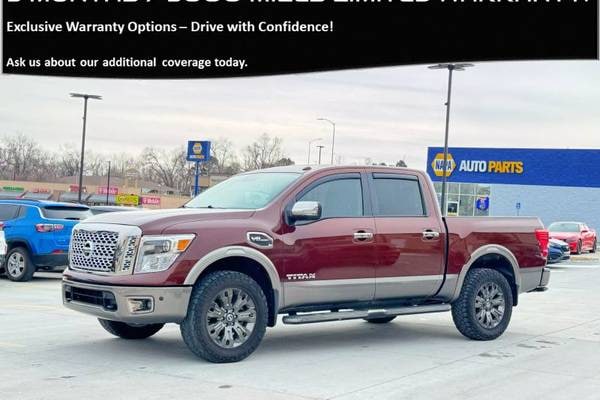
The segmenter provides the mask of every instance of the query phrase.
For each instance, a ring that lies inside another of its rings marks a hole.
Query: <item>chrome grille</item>
[[[70,264],[71,268],[91,271],[106,272],[114,272],[114,257],[117,247],[119,236],[118,232],[104,231],[89,231],[81,229],[74,229],[72,235],[70,246]]]
[[[135,227],[112,224],[102,224],[82,223],[74,227],[71,238],[69,253],[69,265],[71,269],[104,274],[129,274],[133,269],[137,251],[138,241],[141,236],[141,230]]]

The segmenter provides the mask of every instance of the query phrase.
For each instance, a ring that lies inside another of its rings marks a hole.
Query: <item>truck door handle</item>
[[[429,229],[427,229],[423,231],[422,234],[423,239],[430,240],[439,238],[440,234],[439,232]]]
[[[364,231],[360,230],[362,231],[358,231],[353,234],[354,239],[360,241],[364,241],[373,239],[373,233]]]

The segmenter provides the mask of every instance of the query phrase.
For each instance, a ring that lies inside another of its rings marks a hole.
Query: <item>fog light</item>
[[[134,314],[143,313],[148,313],[153,311],[153,298],[149,297],[147,298],[127,298],[128,306],[130,313]]]

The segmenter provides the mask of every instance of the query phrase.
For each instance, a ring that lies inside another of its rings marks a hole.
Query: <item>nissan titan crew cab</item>
[[[355,319],[377,324],[390,322],[398,315],[451,311],[454,324],[463,335],[474,340],[494,340],[506,330],[521,293],[546,290],[550,274],[546,266],[548,235],[538,218],[441,217],[432,183],[424,172],[402,168],[376,167],[307,167],[291,166],[248,172],[233,177],[203,192],[179,209],[105,214],[86,219],[74,227],[70,244],[69,263],[62,282],[63,302],[69,308],[96,316],[107,331],[124,339],[144,339],[158,332],[165,323],[178,323],[186,345],[198,356],[212,362],[234,362],[246,358],[259,346],[267,326],[274,327],[280,313],[284,324],[300,324]]]

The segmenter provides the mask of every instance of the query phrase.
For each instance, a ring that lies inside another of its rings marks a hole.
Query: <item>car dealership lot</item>
[[[600,390],[600,266],[597,256],[574,256],[573,261],[552,266],[553,273],[549,292],[523,295],[507,332],[495,342],[478,342],[467,340],[455,329],[449,313],[400,317],[388,325],[375,325],[354,321],[298,326],[281,325],[269,330],[259,350],[247,360],[234,364],[211,364],[196,358],[185,347],[176,325],[170,325],[149,340],[127,341],[112,337],[91,317],[62,308],[58,274],[38,273],[30,283],[16,283],[0,278],[0,399],[104,399],[108,398],[149,399],[179,398],[212,399],[234,396],[243,399],[295,399],[299,398],[382,399],[495,399],[504,397],[518,399],[562,399],[567,398],[596,399]]]

